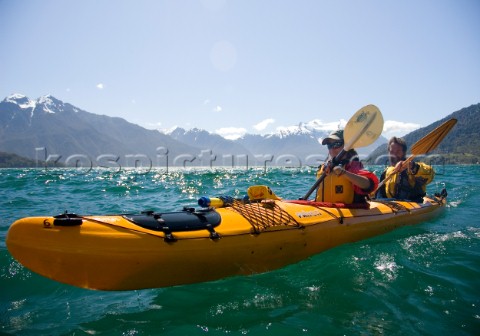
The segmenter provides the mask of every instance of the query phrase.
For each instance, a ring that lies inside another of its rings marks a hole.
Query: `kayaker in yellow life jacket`
[[[390,164],[381,175],[382,182],[387,177],[394,174],[385,184],[380,187],[376,194],[377,198],[391,198],[414,201],[415,202],[423,202],[423,198],[426,194],[426,186],[433,180],[435,173],[432,167],[422,162],[414,162],[413,159],[407,167],[403,167],[406,159],[407,145],[403,138],[393,137],[389,140],[388,147]]]
[[[327,175],[317,189],[316,202],[326,202],[350,204],[355,203],[365,203],[368,194],[377,188],[378,184],[378,179],[374,173],[363,169],[363,164],[358,160],[358,155],[354,149],[350,149],[345,155],[337,166],[331,167],[331,160],[321,166],[316,174],[318,179],[325,170]],[[335,158],[342,150],[344,146],[343,130],[337,130],[331,134],[322,141],[322,145],[326,145],[328,149],[330,158]]]

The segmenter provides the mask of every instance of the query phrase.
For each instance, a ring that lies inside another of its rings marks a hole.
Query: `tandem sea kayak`
[[[6,243],[11,255],[27,268],[48,278],[78,287],[100,290],[130,290],[171,286],[209,281],[232,276],[247,275],[271,271],[302,260],[336,246],[383,234],[401,226],[417,224],[435,217],[445,208],[446,192],[430,197],[425,197],[423,203],[388,200],[375,200],[363,205],[353,206],[297,200],[283,200],[273,197],[253,200],[237,200],[210,202],[199,202],[205,207],[184,209],[176,212],[156,213],[151,211],[138,214],[128,214],[97,216],[84,216],[68,213],[50,217],[31,217],[20,219],[12,224],[7,234]]]

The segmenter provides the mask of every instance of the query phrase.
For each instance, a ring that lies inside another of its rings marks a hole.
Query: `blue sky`
[[[385,135],[402,135],[415,128],[427,125],[457,110],[480,102],[480,0],[349,0],[326,1],[322,0],[212,0],[130,1],[0,0],[0,100],[13,93],[22,93],[33,99],[48,94],[92,113],[121,117],[148,128],[196,127],[226,135],[265,132],[317,119],[329,126],[346,120],[362,106],[373,103],[380,108],[386,121]]]

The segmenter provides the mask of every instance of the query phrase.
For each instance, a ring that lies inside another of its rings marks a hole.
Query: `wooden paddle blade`
[[[350,119],[346,125],[344,132],[345,150],[348,151],[349,149],[367,146],[371,144],[379,137],[382,132],[384,123],[383,117],[379,109],[374,105],[367,105],[358,110]]]
[[[425,154],[435,149],[438,145],[450,131],[454,126],[457,122],[458,119],[452,118],[436,128],[414,144],[411,149],[411,153],[414,155],[418,155]]]

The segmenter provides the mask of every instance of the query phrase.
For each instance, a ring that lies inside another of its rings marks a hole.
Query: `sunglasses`
[[[335,149],[338,148],[342,147],[344,144],[343,142],[339,141],[340,142],[327,143],[327,147],[329,150],[335,148]]]

